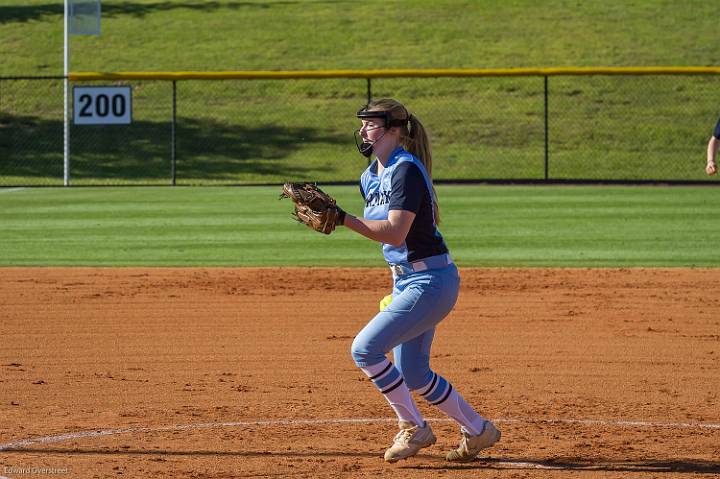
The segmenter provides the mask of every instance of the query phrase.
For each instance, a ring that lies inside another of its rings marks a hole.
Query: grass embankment
[[[72,37],[72,71],[184,71],[423,68],[488,68],[569,66],[720,65],[720,54],[710,40],[716,36],[715,10],[710,3],[655,0],[640,2],[503,1],[315,2],[166,2],[146,0],[103,2],[102,34],[98,37]],[[352,131],[358,126],[353,114],[366,100],[365,80],[265,81],[180,82],[178,86],[177,167],[178,184],[272,182],[293,179],[351,181],[363,160],[354,150]],[[558,179],[704,179],[704,147],[717,115],[717,77],[573,77],[550,79],[549,115],[550,177]],[[428,127],[436,150],[436,179],[536,179],[544,177],[543,78],[488,78],[484,79],[390,79],[373,81],[373,97],[392,96],[403,100]],[[134,99],[133,125],[71,128],[71,176],[75,184],[168,184],[170,180],[171,85],[166,82],[132,82]],[[62,184],[62,83],[6,81],[0,85],[0,184]],[[0,75],[62,75],[62,4],[50,5],[44,0],[10,1],[0,8]]]

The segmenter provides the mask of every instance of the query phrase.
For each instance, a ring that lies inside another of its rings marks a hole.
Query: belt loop
[[[390,268],[394,278],[402,275],[403,271],[401,266],[397,264],[393,264],[395,265],[391,265]]]

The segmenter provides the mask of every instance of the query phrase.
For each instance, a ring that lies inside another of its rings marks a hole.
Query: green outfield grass
[[[342,228],[327,237],[293,222],[290,216],[291,202],[278,200],[279,187],[143,188],[90,188],[0,189],[0,265],[7,266],[376,266],[384,265],[378,245]],[[720,231],[717,215],[720,193],[716,188],[661,187],[579,187],[459,186],[445,185],[438,187],[443,219],[441,229],[460,267],[481,266],[614,267],[664,266],[675,267],[720,267],[717,241]],[[356,187],[326,187],[349,212],[359,214],[363,206]]]

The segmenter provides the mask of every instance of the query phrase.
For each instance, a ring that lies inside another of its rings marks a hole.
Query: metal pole
[[[547,180],[549,179],[549,139],[548,116],[548,77],[546,74],[544,77],[544,179]]]
[[[70,138],[69,117],[69,81],[68,76],[70,68],[70,53],[69,30],[69,0],[65,0],[64,3],[64,137],[63,141],[64,149],[64,186],[70,186],[70,146],[69,142]]]
[[[171,170],[172,186],[176,186],[176,89],[176,80],[172,80],[172,110],[171,133]]]

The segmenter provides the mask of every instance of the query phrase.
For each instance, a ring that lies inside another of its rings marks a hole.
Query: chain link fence
[[[371,98],[394,97],[403,102],[427,126],[433,146],[435,180],[460,181],[539,181],[709,182],[704,172],[705,147],[717,118],[718,75],[588,75],[580,76],[548,76],[400,78],[223,79],[203,80],[124,80],[71,82],[71,86],[130,86],[132,90],[132,124],[123,125],[70,125],[70,185],[190,185],[278,183],[284,181],[355,182],[368,161],[356,151],[352,132],[360,125],[354,114]],[[63,78],[0,78],[0,186],[63,185]]]

